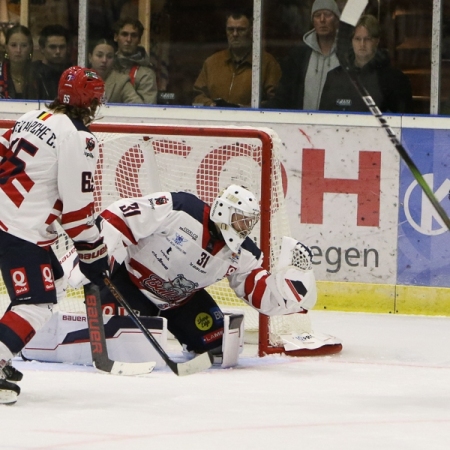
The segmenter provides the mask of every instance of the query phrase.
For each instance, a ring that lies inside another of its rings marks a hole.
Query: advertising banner
[[[399,237],[398,242],[398,284],[410,285],[450,287],[450,234],[406,165],[402,162],[400,177]],[[403,143],[438,200],[449,216],[450,212],[449,192],[450,188],[450,154],[449,150],[450,132],[446,130],[422,129],[411,129],[405,128],[402,132]]]
[[[320,280],[395,284],[397,268],[398,193],[399,161],[397,153],[388,142],[385,131],[377,127],[344,127],[328,125],[314,125],[284,126],[278,123],[275,129],[284,144],[283,162],[288,177],[287,201],[291,230],[294,238],[304,242],[313,248],[316,276]]]

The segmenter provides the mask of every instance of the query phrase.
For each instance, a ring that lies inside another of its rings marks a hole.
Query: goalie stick
[[[361,97],[371,113],[385,130],[391,142],[394,146],[400,156],[406,164],[417,182],[441,219],[450,231],[450,220],[446,212],[437,199],[416,165],[389,125],[371,96],[356,74],[349,68],[348,53],[351,46],[351,38],[355,27],[369,0],[348,0],[341,15],[337,43],[337,56],[342,67],[349,77],[356,90]]]
[[[145,336],[157,352],[175,374],[181,376],[192,374],[205,370],[212,366],[213,357],[208,351],[190,360],[182,363],[176,363],[170,358],[151,333],[142,323],[139,318],[122,295],[108,277],[104,277],[104,282],[114,297],[126,310],[139,329],[143,332]]]
[[[102,311],[99,290],[98,286],[92,283],[88,283],[84,288],[84,292],[86,305],[87,319],[91,352],[94,367],[98,370],[105,373],[110,373],[116,375],[137,375],[146,374],[151,373],[156,364],[155,362],[133,363],[122,362],[111,360],[108,355],[104,327]]]

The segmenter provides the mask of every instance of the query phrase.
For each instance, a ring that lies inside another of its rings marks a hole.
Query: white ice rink
[[[91,450],[254,450],[431,450],[450,449],[450,318],[443,318],[322,312],[312,311],[312,323],[316,330],[335,335],[343,340],[344,348],[341,354],[325,357],[295,359],[276,356],[257,358],[255,346],[246,347],[239,367],[225,370],[214,368],[205,372],[185,377],[177,377],[168,369],[156,370],[150,375],[132,378],[99,374],[91,367],[16,361],[14,365],[24,372],[21,397],[14,406],[0,405],[0,449]]]

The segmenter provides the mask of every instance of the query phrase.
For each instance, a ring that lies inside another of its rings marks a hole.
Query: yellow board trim
[[[395,285],[361,283],[317,281],[318,295],[318,301],[314,309],[319,310],[347,311],[353,312],[390,313],[405,314],[450,316],[450,288]]]

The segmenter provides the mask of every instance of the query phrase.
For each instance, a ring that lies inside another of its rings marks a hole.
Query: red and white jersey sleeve
[[[170,192],[161,192],[142,197],[122,199],[114,203],[101,213],[104,220],[102,223],[102,235],[111,255],[119,262],[124,261],[119,255],[123,254],[122,249],[127,248],[129,253],[133,253],[132,247],[135,246],[139,247],[139,243],[144,239],[156,233],[159,227],[164,225],[173,212],[172,203],[172,198]]]
[[[28,241],[44,247],[50,244],[56,239],[55,220],[60,219],[63,228],[73,240],[93,242],[100,237],[94,221],[93,175],[95,171],[98,152],[98,142],[83,124],[70,120],[65,114],[54,114],[44,111],[31,111],[18,119],[12,130],[7,131],[0,141],[0,153],[3,157],[0,164],[0,229]]]
[[[262,268],[262,258],[255,258],[254,253],[251,249],[247,250],[245,244],[240,255],[239,270],[228,276],[230,287],[235,291],[236,295],[248,304],[261,313],[268,316],[289,314],[304,311],[300,304],[300,297],[298,302],[287,301],[276,287],[274,281],[275,275]]]

